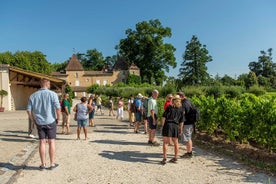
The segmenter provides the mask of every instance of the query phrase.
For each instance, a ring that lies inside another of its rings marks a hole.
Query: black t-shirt
[[[164,116],[167,122],[169,121],[173,122],[177,124],[181,124],[179,123],[184,122],[184,114],[182,108],[178,108],[171,105],[169,105],[163,114],[163,118]]]
[[[183,123],[187,125],[194,124],[194,122],[189,121],[187,117],[186,116],[189,112],[192,106],[192,102],[187,99],[184,99],[182,102],[182,108],[185,114],[185,123]]]

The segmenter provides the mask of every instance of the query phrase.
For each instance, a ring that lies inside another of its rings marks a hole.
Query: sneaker
[[[35,138],[35,136],[31,134],[29,134],[30,139],[31,138]]]
[[[148,140],[148,144],[153,144],[152,141]]]
[[[183,155],[179,157],[181,158],[192,158],[193,155],[192,152],[188,152]]]

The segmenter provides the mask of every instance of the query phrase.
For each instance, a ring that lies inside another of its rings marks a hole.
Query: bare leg
[[[83,128],[85,136],[85,140],[87,140],[88,139],[87,134],[87,127],[84,126]]]
[[[81,127],[78,126],[77,131],[77,139],[80,139],[80,133]]]
[[[48,140],[49,146],[49,150],[50,160],[50,164],[51,166],[55,164],[55,139],[50,139]]]
[[[169,140],[168,139],[170,138],[166,137],[163,137],[163,159],[166,159],[167,153],[167,149]]]
[[[145,135],[148,131],[148,128],[147,123],[148,125],[147,120],[144,120],[144,125]]]
[[[172,140],[174,144],[174,158],[176,158],[177,160],[179,150],[178,139],[179,138],[172,138]]]
[[[192,152],[192,147],[193,143],[192,145],[192,140],[189,140],[186,144],[187,151],[188,153]]]
[[[41,161],[41,165],[44,166],[46,165],[46,150],[45,152],[46,146],[46,140],[44,139],[40,139],[39,148],[39,152]]]

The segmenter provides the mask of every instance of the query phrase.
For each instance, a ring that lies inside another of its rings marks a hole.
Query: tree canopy
[[[154,20],[150,20],[149,22],[144,21],[136,24],[136,30],[128,29],[125,32],[127,36],[125,39],[121,39],[119,44],[117,48],[118,48],[120,55],[124,57],[129,63],[129,64],[133,63],[139,67],[142,80],[142,82],[147,82],[151,84],[155,83],[155,84],[159,85],[166,79],[165,72],[169,72],[169,66],[175,68],[177,64],[174,55],[175,48],[170,44],[164,42],[164,38],[171,37],[171,29],[167,27],[163,27],[158,19]]]
[[[178,76],[180,78],[181,78],[184,84],[192,85],[203,84],[210,78],[209,74],[207,72],[207,68],[206,63],[212,61],[212,57],[208,54],[208,50],[206,49],[206,45],[202,45],[198,39],[197,36],[193,35],[191,40],[186,42],[187,43],[185,52],[184,52],[183,56],[183,60],[184,60],[179,71],[180,72]]]
[[[23,69],[32,71],[45,74],[49,74],[52,72],[52,68],[51,63],[49,63],[46,59],[46,55],[39,51],[30,52],[28,51],[18,51],[13,54],[10,52],[8,52],[0,53],[0,63],[3,64],[9,64],[9,65],[18,67]]]

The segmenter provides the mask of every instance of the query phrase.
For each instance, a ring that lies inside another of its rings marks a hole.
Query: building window
[[[88,79],[87,77],[86,82],[89,82],[89,78]]]
[[[78,78],[78,73],[76,72],[75,74],[75,78]]]
[[[100,85],[100,80],[96,80],[96,84]]]
[[[80,84],[78,80],[75,81],[75,86],[79,86]]]
[[[103,85],[107,85],[108,84],[108,80],[103,80]]]

